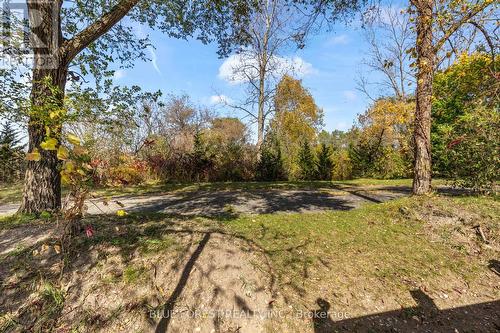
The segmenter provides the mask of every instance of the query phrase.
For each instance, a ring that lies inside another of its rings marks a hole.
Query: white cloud
[[[345,34],[341,34],[343,35],[334,36],[328,39],[326,43],[328,46],[335,45],[344,45],[349,43],[349,39],[347,35]]]
[[[115,71],[113,77],[116,80],[118,80],[126,76],[126,71],[122,69],[119,69]]]
[[[209,103],[213,105],[218,104],[232,103],[232,99],[229,97],[225,95],[221,94],[222,95],[214,95],[210,96],[209,101]]]
[[[148,46],[147,49],[149,53],[151,59],[151,63],[154,69],[157,73],[161,75],[162,74],[157,62],[157,56],[156,51],[153,46]],[[133,24],[134,32],[135,30],[135,35],[139,38],[144,39],[149,37],[147,32],[144,29],[143,25],[139,23],[134,22]]]
[[[353,101],[357,99],[357,95],[355,91],[351,90],[346,90],[342,92],[342,94],[347,101]]]
[[[233,54],[226,59],[219,68],[218,77],[223,80],[231,84],[240,84],[249,81],[249,78],[254,79],[258,77],[258,66],[257,61],[253,55],[249,53],[244,53],[240,54]],[[286,73],[291,73],[300,78],[312,74],[316,72],[312,65],[298,56],[288,57],[273,56],[270,61],[270,68],[273,68],[272,74],[276,76],[280,76]]]
[[[157,56],[154,48],[150,46],[149,48],[148,46],[148,50],[150,54],[151,58],[152,65],[156,72],[161,75],[162,74],[157,62]]]

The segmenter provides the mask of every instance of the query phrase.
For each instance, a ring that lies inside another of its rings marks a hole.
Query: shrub
[[[499,179],[500,172],[500,116],[497,110],[481,106],[461,116],[454,126],[454,131],[447,136],[447,158],[449,162],[450,175],[455,185],[461,187],[466,187],[471,188],[477,191],[494,191],[495,183]]]
[[[281,153],[280,145],[276,138],[271,134],[269,134],[261,148],[260,160],[257,165],[256,176],[257,179],[263,181],[270,181],[281,180],[285,178],[284,168]]]

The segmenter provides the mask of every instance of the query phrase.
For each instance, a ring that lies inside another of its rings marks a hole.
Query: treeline
[[[193,105],[187,96],[171,96],[168,101],[160,102],[157,97],[142,101],[135,114],[133,125],[114,132],[114,137],[109,137],[108,129],[102,133],[94,128],[84,134],[98,171],[98,183],[137,183],[148,179],[189,182],[196,181],[299,180],[338,180],[362,177],[387,178],[410,178],[413,172],[414,145],[413,140],[415,103],[412,95],[404,98],[388,97],[377,99],[357,120],[349,131],[321,131],[323,124],[323,111],[316,105],[312,96],[299,81],[285,74],[277,86],[273,101],[274,112],[266,127],[264,142],[258,151],[253,143],[248,127],[236,118],[219,117],[209,110]],[[492,70],[494,66],[491,55],[481,52],[461,56],[445,70],[437,73],[434,88],[432,143],[434,175],[454,180],[456,185],[483,189],[492,187],[499,176],[499,118],[498,80]]]
[[[66,129],[82,138],[91,158],[91,165],[94,171],[94,184],[99,186],[142,183],[147,181],[186,182],[273,180],[340,180],[362,177],[385,178],[412,178],[414,150],[413,140],[415,103],[412,96],[379,98],[357,120],[350,130],[327,132],[323,130],[323,111],[316,105],[312,96],[302,85],[300,81],[285,75],[278,84],[273,101],[273,114],[267,125],[263,145],[257,149],[248,126],[236,118],[219,116],[209,109],[194,105],[187,96],[169,96],[164,100],[160,94],[144,94],[136,105],[124,108],[112,121],[103,122],[94,117],[86,118],[79,110],[95,104],[85,100],[85,95],[79,94],[72,106],[80,112],[77,122],[67,124]],[[485,53],[460,56],[448,69],[437,73],[434,85],[432,141],[433,175],[453,180],[456,185],[481,189],[491,189],[498,179],[500,162],[500,126],[498,90],[499,86],[494,64],[491,56]],[[16,181],[22,177],[24,165],[24,152],[17,133],[11,126],[5,124],[0,134],[2,170],[2,182]],[[101,114],[94,111],[87,114]]]

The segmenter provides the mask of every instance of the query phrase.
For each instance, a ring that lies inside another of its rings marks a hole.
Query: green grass
[[[134,284],[140,281],[144,278],[144,276],[146,273],[146,268],[143,266],[139,266],[133,265],[131,264],[124,269],[123,275],[123,279],[125,283],[130,284]]]
[[[22,184],[0,184],[0,205],[12,203],[16,203],[20,201],[22,196]]]
[[[274,214],[242,217],[225,223],[226,227],[233,232],[255,242],[270,259],[273,267],[283,284],[297,290],[315,288],[310,285],[304,285],[304,280],[317,276],[323,286],[335,285],[338,289],[364,281],[383,281],[383,286],[406,289],[408,281],[438,281],[449,274],[468,280],[473,279],[479,270],[478,262],[473,260],[451,244],[430,241],[425,230],[426,222],[419,220],[415,214],[425,203],[451,211],[456,215],[466,209],[471,211],[484,210],[483,215],[492,219],[500,215],[500,204],[492,197],[464,197],[454,198],[435,196],[420,198],[404,198],[380,204],[369,204],[357,209],[346,211],[333,211],[321,213],[293,214]],[[500,222],[496,219],[496,228],[500,227]],[[336,267],[336,272],[330,273]]]
[[[255,190],[278,189],[286,189],[290,190],[297,189],[310,189],[333,188],[339,185],[369,185],[392,186],[411,186],[412,179],[393,179],[389,180],[377,179],[354,179],[356,180],[336,181],[285,181],[263,182],[250,181],[246,182],[222,182],[200,183],[168,183],[164,184],[156,183],[141,185],[117,187],[110,187],[95,189],[94,193],[99,196],[137,195],[171,192],[217,191],[224,190]],[[439,185],[444,184],[443,180],[436,180],[435,184]]]
[[[333,181],[334,184],[346,185],[367,186],[406,186],[411,187],[413,179],[385,179],[363,178],[359,178],[357,179],[338,181]],[[448,181],[444,179],[433,179],[432,182],[433,186],[438,186],[449,185]]]
[[[171,248],[177,246],[177,243],[173,237],[168,236],[164,236],[161,238],[150,238],[144,237],[139,241],[140,245],[140,249],[141,253],[145,255],[152,254],[156,254]]]
[[[15,228],[15,227],[32,223],[36,223],[41,220],[36,218],[36,216],[28,214],[14,214],[16,215],[0,216],[0,230]]]
[[[95,195],[104,197],[109,196],[134,195],[156,194],[170,192],[214,191],[225,190],[254,190],[277,189],[314,189],[329,188],[346,185],[351,186],[411,186],[413,180],[409,179],[368,179],[364,178],[360,179],[337,181],[288,181],[266,182],[257,182],[253,181],[245,182],[222,182],[200,183],[163,183],[153,182],[144,184],[128,186],[104,187],[94,189],[92,193]],[[0,204],[18,203],[21,199],[22,195],[22,184],[14,184],[12,185],[0,185]],[[448,184],[446,180],[438,179],[434,179],[432,183],[436,186]],[[61,190],[64,194],[65,189]]]

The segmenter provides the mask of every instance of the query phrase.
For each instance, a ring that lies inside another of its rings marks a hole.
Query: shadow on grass
[[[161,212],[169,214],[196,217],[221,218],[231,218],[236,217],[241,213],[247,213],[266,214],[280,212],[298,212],[320,210],[349,210],[357,207],[357,203],[342,197],[337,197],[317,191],[305,190],[295,190],[286,192],[269,190],[254,190],[250,191],[223,191],[219,192],[201,191],[190,193],[181,198],[160,198],[133,206],[128,210],[134,212]]]
[[[174,308],[176,302],[178,298],[181,294],[188,281],[191,272],[193,268],[195,263],[209,240],[211,235],[210,233],[206,233],[205,235],[191,255],[182,272],[180,279],[171,295],[166,302],[163,307],[163,314],[161,319],[156,328],[155,333],[165,333],[168,327]]]
[[[65,263],[64,276],[72,278],[70,288],[72,297],[83,293],[83,286],[88,282],[85,273],[90,271],[108,257],[106,249],[117,248],[125,267],[135,258],[147,249],[148,244],[157,244],[155,240],[159,241],[173,235],[182,235],[183,245],[177,252],[175,262],[170,268],[174,275],[180,274],[177,285],[162,307],[164,314],[156,327],[156,332],[166,332],[170,319],[169,315],[173,312],[176,301],[183,292],[195,264],[213,234],[231,238],[237,238],[255,250],[265,253],[253,240],[237,235],[230,234],[217,227],[216,221],[211,221],[209,226],[198,225],[199,222],[187,217],[174,217],[163,214],[131,214],[121,218],[107,215],[87,217],[83,222],[94,226],[95,236],[88,238],[82,235],[73,239],[70,251],[65,258],[53,250],[58,239],[49,238],[1,258],[0,275],[0,313],[18,313],[14,325],[24,331],[45,331],[56,324],[62,312],[47,314],[45,303],[39,301],[33,302],[27,301],[38,288],[33,288],[47,282],[57,286],[60,276],[54,265]],[[104,312],[98,311],[83,319],[94,329],[105,328],[110,320]],[[275,280],[271,265],[264,257],[270,276],[269,290],[275,291]],[[48,245],[49,249],[42,254],[33,255],[34,251],[38,251]],[[221,286],[216,286],[221,293],[228,292]],[[236,215],[225,215],[227,220],[234,219]],[[203,272],[204,278],[209,279],[210,272]],[[131,303],[124,308],[136,306]],[[131,293],[130,298],[134,298]]]
[[[334,320],[331,316],[339,316],[331,307],[330,303],[321,298],[316,299],[319,309],[313,310],[314,333],[347,332],[497,332],[500,328],[500,300],[441,310],[436,305],[432,299],[420,289],[409,291],[418,306],[359,317],[340,320]]]

